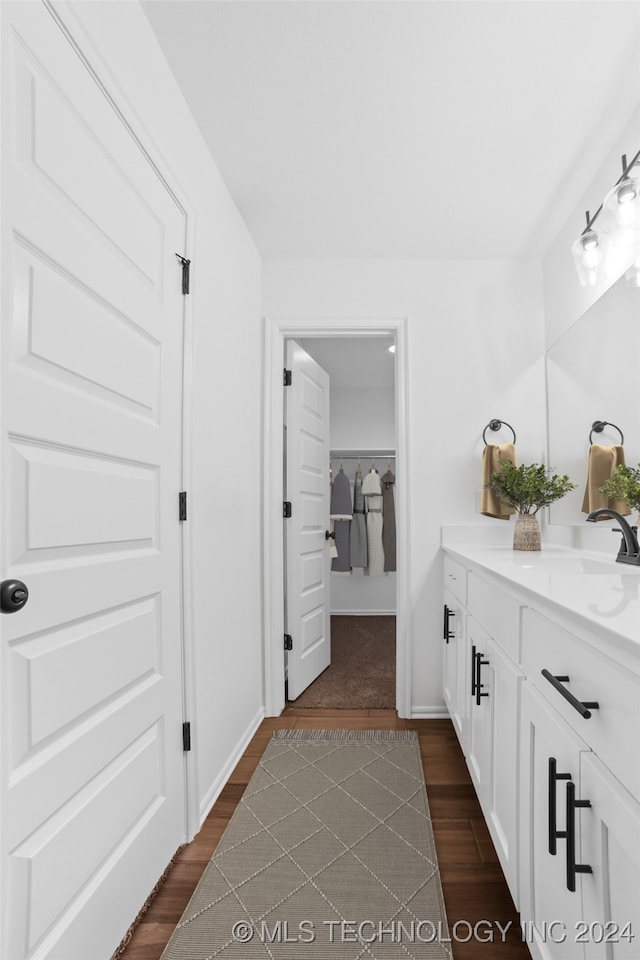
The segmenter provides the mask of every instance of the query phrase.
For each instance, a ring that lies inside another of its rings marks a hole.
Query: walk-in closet
[[[330,439],[329,470],[330,499],[327,547],[330,557],[329,591],[331,647],[331,663],[294,702],[300,707],[334,709],[393,708],[396,704],[396,542],[395,505],[397,497],[395,379],[393,340],[389,337],[334,338],[297,339],[299,344],[329,376]]]

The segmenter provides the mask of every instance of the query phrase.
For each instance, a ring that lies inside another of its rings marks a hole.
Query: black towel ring
[[[599,421],[597,420],[592,423],[592,429],[589,435],[589,443],[593,444],[592,437],[593,433],[602,433],[606,426],[611,426],[620,433],[620,443],[624,445],[624,436],[622,430],[616,425],[607,421]]]
[[[487,445],[486,434],[487,429],[491,429],[493,431],[499,431],[503,425],[507,427],[513,432],[513,442],[515,445],[516,439],[516,434],[513,427],[505,421],[502,421],[498,419],[493,419],[485,426],[482,436],[485,445]]]

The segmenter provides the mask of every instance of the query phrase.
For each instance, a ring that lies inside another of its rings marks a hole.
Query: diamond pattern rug
[[[161,960],[334,960],[443,960],[452,956],[417,736],[414,731],[316,731],[276,730],[164,953]]]

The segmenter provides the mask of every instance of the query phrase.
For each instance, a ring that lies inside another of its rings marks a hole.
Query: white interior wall
[[[330,428],[332,449],[395,449],[395,399],[393,387],[365,387],[343,388],[331,386],[330,397]]]
[[[442,523],[475,523],[502,527],[506,523],[478,515],[483,427],[495,416],[512,423],[517,431],[520,462],[542,461],[545,442],[544,343],[541,272],[539,263],[480,261],[346,261],[264,260],[263,265],[263,307],[266,315],[328,318],[408,316],[409,498],[409,585],[412,644],[412,681],[411,710],[414,715],[442,710],[441,649],[442,572],[439,548]]]
[[[261,259],[199,132],[141,8],[136,3],[80,2],[60,7],[76,16],[91,38],[133,125],[167,174],[167,178],[186,199],[191,222],[192,291],[188,303],[194,335],[189,503],[190,579],[185,592],[192,605],[193,676],[186,679],[196,690],[192,722],[192,747],[197,757],[198,807],[202,817],[222,787],[244,743],[263,715],[260,533],[261,529],[262,372]]]
[[[378,387],[364,388],[330,388],[330,427],[332,448],[340,450],[395,449],[395,398],[394,389]],[[392,572],[380,577],[365,576],[362,569],[356,567],[350,577],[331,577],[331,613],[340,614],[394,614],[396,609],[396,574]],[[344,470],[353,485],[357,461],[345,461]],[[381,476],[386,470],[386,461],[379,460],[376,465]],[[363,475],[371,466],[371,460],[362,460]],[[333,462],[334,471],[339,465]]]

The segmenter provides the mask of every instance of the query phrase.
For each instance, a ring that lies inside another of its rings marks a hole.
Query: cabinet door
[[[580,755],[587,747],[527,681],[522,685],[520,741],[520,794],[519,905],[525,938],[536,960],[584,960],[584,945],[576,941],[576,932],[582,917],[581,888],[583,874],[577,874],[575,892],[568,891],[566,880],[566,835],[555,838],[549,835],[559,832],[566,834],[566,785],[569,778],[579,789]],[[555,762],[556,777],[551,777],[550,760]],[[582,856],[578,843],[576,856]]]
[[[463,734],[467,709],[467,692],[461,683],[460,670],[465,668],[466,664],[463,658],[465,641],[465,609],[449,590],[444,590],[443,633],[444,654],[443,659],[443,695],[459,740],[464,749]]]
[[[470,650],[468,640],[467,620],[468,616],[466,609],[461,606],[456,616],[455,661],[455,700],[456,706],[453,720],[464,755],[468,752],[470,702]]]
[[[509,887],[516,906],[519,902],[517,861],[517,776],[519,747],[517,734],[519,710],[519,690],[523,675],[516,665],[502,651],[491,637],[487,644],[485,663],[480,666],[481,693],[488,692],[490,697],[484,699],[490,720],[489,744],[490,776],[484,809],[485,817]]]
[[[491,688],[492,676],[486,672],[489,636],[470,614],[467,619],[469,670],[469,689],[470,705],[469,710],[467,763],[482,809],[486,810],[490,795],[491,765]],[[478,687],[478,672],[482,678]]]
[[[580,835],[575,842],[583,863],[589,865],[594,872],[582,875],[583,926],[582,931],[585,938],[585,953],[587,960],[629,960],[640,956],[640,806],[592,753],[581,755],[580,796],[592,805],[580,811]]]

